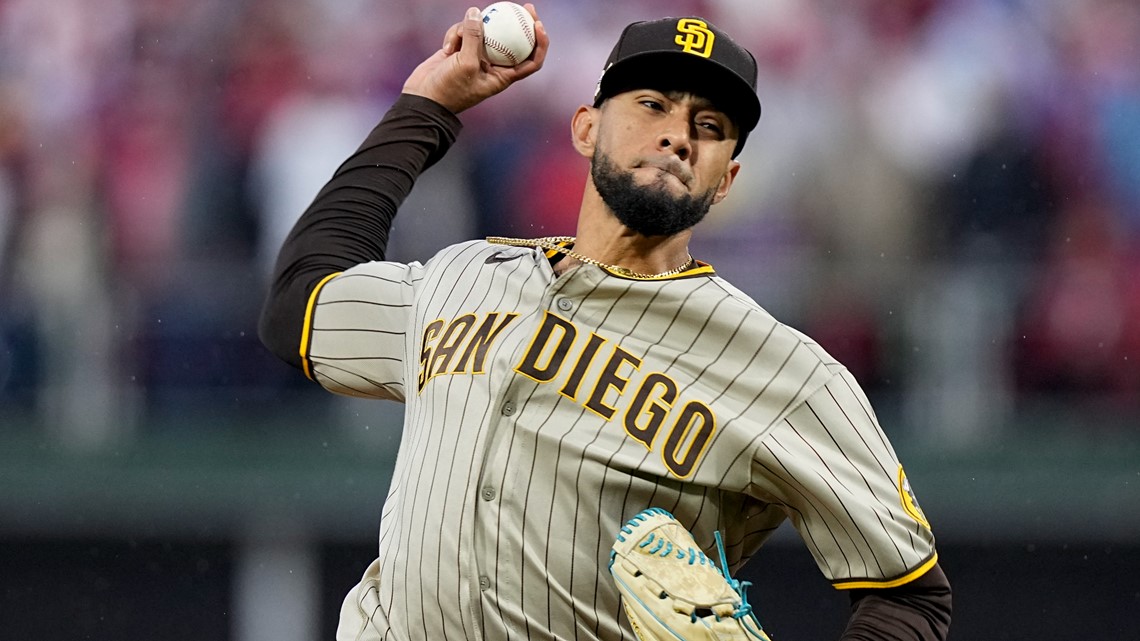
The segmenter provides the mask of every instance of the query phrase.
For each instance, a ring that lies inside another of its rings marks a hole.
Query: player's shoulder
[[[436,261],[443,259],[481,260],[485,261],[491,256],[502,257],[531,254],[535,250],[531,248],[491,243],[484,239],[473,239],[453,244],[443,248],[436,253],[429,262]]]
[[[445,246],[439,249],[423,263],[428,273],[437,270],[453,271],[474,264],[482,264],[486,262],[500,250],[507,249],[515,249],[493,245],[482,239],[472,239]]]
[[[486,257],[495,253],[495,247],[483,240],[469,240],[442,247],[425,260],[409,260],[404,257],[390,257],[384,260],[360,263],[345,271],[339,276],[410,274],[418,279],[423,274],[437,268],[452,268],[475,262],[485,262]]]
[[[502,263],[534,265],[534,249],[527,247],[519,247],[492,243],[482,239],[473,239],[446,246],[440,250],[423,264],[422,273],[426,282],[435,286],[451,284],[458,287],[471,285],[474,281],[486,276]],[[531,259],[519,261],[527,257]]]
[[[433,256],[433,260],[439,257],[469,255],[473,256],[491,252],[492,245],[485,240],[481,239],[471,239],[446,246],[441,249]]]
[[[817,359],[821,365],[832,371],[836,371],[843,366],[815,340],[807,334],[777,318],[753,298],[720,276],[714,276],[711,280],[726,295],[724,305],[737,308],[749,314],[753,324],[753,332],[762,331],[768,341],[775,340],[801,347],[804,353],[810,354],[809,358]]]
[[[723,304],[751,311],[774,322],[778,322],[771,313],[750,296],[719,275],[710,276],[710,281],[724,298],[725,302]]]

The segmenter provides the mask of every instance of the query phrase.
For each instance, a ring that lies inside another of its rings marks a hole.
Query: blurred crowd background
[[[996,493],[944,487],[955,473],[921,465],[947,456],[1006,469],[1005,460],[1047,442],[1045,459],[1076,449],[1108,453],[1133,489],[1140,481],[1135,445],[1140,436],[1140,6],[1132,0],[542,0],[536,4],[553,43],[543,71],[462,117],[465,127],[454,150],[422,179],[395,224],[391,258],[424,261],[445,244],[486,235],[571,235],[587,164],[569,145],[569,117],[590,99],[603,62],[621,27],[634,19],[699,13],[732,34],[758,56],[763,117],[740,158],[743,168],[732,193],[698,229],[692,252],[783,320],[815,337],[861,379],[895,444],[920,462],[909,475],[945,509],[948,530],[972,534],[963,514]],[[218,452],[248,436],[266,448],[293,442],[264,465],[288,468],[296,451],[328,449],[390,454],[399,407],[333,398],[264,352],[256,338],[256,317],[279,243],[313,195],[392,103],[411,69],[434,50],[467,5],[446,0],[0,0],[0,436],[8,490],[0,533],[24,542],[75,537],[121,538],[133,527],[163,538],[185,506],[163,506],[161,490],[117,506],[126,519],[74,517],[63,482],[79,460],[96,480],[139,451],[156,471],[146,478],[164,488],[190,441],[208,443],[204,476]],[[1092,484],[1117,514],[1100,524],[1086,501],[1076,508],[1084,539],[1136,537],[1137,490]],[[254,545],[245,557],[223,544],[224,567],[238,568],[219,599],[241,603],[273,556]],[[207,523],[187,535],[228,543],[231,519],[210,517],[213,499],[245,490],[223,484],[199,506]],[[360,493],[376,509],[340,539],[371,541],[383,490]],[[50,470],[25,487],[35,498],[20,502],[14,470],[41,470]],[[257,626],[241,622],[221,627],[232,638],[258,639]],[[179,442],[162,458],[147,444]],[[177,487],[202,489],[197,476]],[[1022,499],[1005,496],[1002,511]]]
[[[817,337],[903,417],[904,428],[968,444],[1042,415],[1064,420],[1058,405],[1106,420],[1140,411],[1140,11],[1134,2],[1099,0],[861,0],[843,3],[729,0],[658,2],[544,2],[540,8],[553,42],[544,72],[464,116],[466,128],[455,153],[425,179],[397,224],[394,257],[423,260],[447,243],[488,234],[572,234],[586,163],[568,146],[568,117],[591,93],[618,26],[646,16],[702,14],[733,33],[759,57],[763,120],[742,156],[742,181],[698,232],[697,253],[779,317]],[[267,364],[252,330],[261,293],[281,239],[316,191],[395,98],[409,69],[433,51],[464,5],[453,1],[3,0],[0,17],[0,400],[23,428],[67,428],[70,439],[98,442],[204,409],[286,402],[336,403],[294,388],[297,377]]]

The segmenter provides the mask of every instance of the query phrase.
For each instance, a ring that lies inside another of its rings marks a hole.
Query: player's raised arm
[[[295,366],[302,367],[301,348],[307,310],[318,285],[329,276],[361,263],[384,260],[392,220],[420,174],[440,159],[453,144],[461,128],[456,114],[508,88],[511,84],[536,72],[543,64],[549,41],[532,4],[525,7],[535,21],[535,47],[530,57],[514,68],[491,65],[483,50],[483,27],[478,9],[469,9],[465,18],[448,29],[441,47],[411,73],[400,96],[360,147],[334,173],[292,229],[279,254],[269,292],[261,313],[259,334],[264,344],[276,355]]]

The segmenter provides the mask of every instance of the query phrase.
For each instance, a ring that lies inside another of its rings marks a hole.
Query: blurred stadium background
[[[741,159],[745,167],[731,197],[699,228],[694,252],[784,321],[811,334],[849,365],[866,387],[938,534],[943,563],[956,589],[955,639],[1140,639],[1140,5],[1131,0],[538,0],[552,43],[546,70],[465,116],[459,145],[419,184],[395,225],[393,258],[423,260],[444,244],[477,236],[570,234],[586,165],[568,146],[568,116],[587,100],[619,27],[634,19],[700,13],[736,35],[758,55],[764,116]],[[332,398],[266,354],[255,339],[255,322],[270,263],[284,233],[322,183],[395,98],[407,73],[432,51],[466,5],[454,0],[0,0],[0,639],[331,640],[338,603],[373,554],[381,505],[399,435],[400,406]],[[832,594],[791,530],[785,531],[746,569],[755,605],[778,639],[837,638],[846,615],[846,596]]]

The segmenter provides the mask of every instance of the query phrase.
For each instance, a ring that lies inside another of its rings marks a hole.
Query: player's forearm
[[[853,595],[852,615],[841,641],[942,641],[947,637],[951,616],[951,591],[949,583],[939,566],[935,565],[930,571],[912,583],[896,588],[880,590],[861,590]]]
[[[262,311],[259,327],[260,337],[269,349],[288,362],[300,367],[298,349],[310,292],[324,277],[361,263],[384,259],[392,220],[420,174],[441,158],[455,140],[460,128],[459,120],[443,106],[421,97],[402,95],[355,153],[339,167],[292,229],[279,254],[268,296]]]

